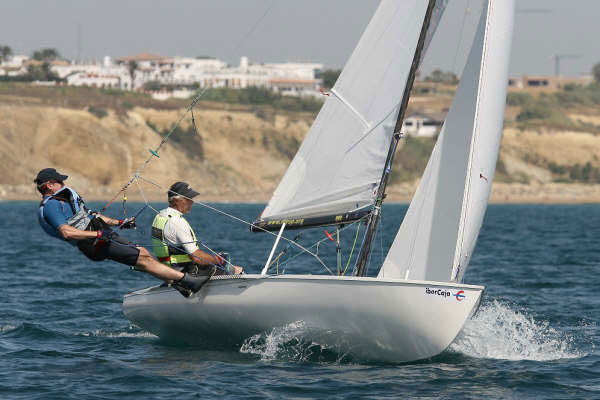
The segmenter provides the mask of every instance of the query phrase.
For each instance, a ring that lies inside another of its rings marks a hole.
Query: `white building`
[[[418,137],[433,137],[438,134],[443,124],[444,120],[444,116],[436,116],[419,113],[411,113],[406,116],[402,125],[401,132],[409,136]]]
[[[140,90],[149,82],[155,82],[163,86],[162,91],[156,97],[164,98],[177,89],[177,97],[187,96],[194,87],[207,88],[226,88],[241,89],[251,87],[260,87],[274,90],[284,95],[303,96],[318,96],[321,83],[320,75],[324,65],[315,63],[274,63],[256,64],[250,63],[247,57],[242,57],[238,66],[230,66],[225,62],[211,57],[169,57],[148,53],[142,53],[137,55],[120,58],[114,62],[109,56],[105,56],[101,63],[92,62],[82,63],[59,60],[51,63],[51,69],[60,79],[65,79],[68,85],[129,90]],[[32,63],[40,63],[25,56],[15,56],[0,65],[0,75],[21,75],[27,73],[27,66]]]
[[[88,63],[60,63],[52,64],[51,69],[58,77],[66,80],[68,85],[75,86],[85,86],[103,88],[111,88],[125,90],[131,90],[131,77],[127,68],[119,65],[114,65],[111,58],[105,55],[102,65],[94,62]]]
[[[131,77],[127,74],[113,74],[107,73],[76,72],[66,77],[67,84],[71,86],[84,86],[102,88],[109,88],[127,90],[131,87]]]
[[[172,59],[173,70],[174,68],[173,79],[176,85],[190,85],[202,82],[206,79],[208,75],[213,75],[228,67],[226,63],[218,59],[205,57],[199,58],[176,57]]]
[[[29,57],[24,55],[15,55],[7,59],[7,60],[0,62],[0,76],[10,76],[12,77],[21,75],[25,75],[27,72],[27,62],[29,61]]]

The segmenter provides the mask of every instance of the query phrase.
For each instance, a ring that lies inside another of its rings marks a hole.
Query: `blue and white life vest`
[[[47,221],[44,215],[44,207],[49,200],[60,198],[60,200],[67,200],[64,196],[59,196],[59,194],[65,194],[68,192],[68,202],[73,212],[73,216],[68,219],[67,224],[81,230],[85,230],[90,223],[89,212],[83,200],[74,189],[66,186],[55,193],[54,194],[44,198],[40,204],[38,211],[38,221],[43,229],[48,235],[61,239],[63,239],[62,235],[51,225]]]

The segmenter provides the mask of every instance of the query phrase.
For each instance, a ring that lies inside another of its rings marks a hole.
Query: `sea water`
[[[480,309],[446,351],[431,359],[401,364],[367,362],[354,356],[348,343],[322,347],[300,320],[247,338],[240,348],[212,349],[202,345],[188,346],[165,342],[131,324],[123,316],[121,305],[124,293],[158,283],[154,278],[111,262],[90,263],[77,249],[44,234],[36,221],[37,202],[0,202],[3,225],[0,229],[0,399],[58,399],[243,398],[430,398],[435,399],[524,398],[600,398],[600,357],[598,353],[600,304],[600,205],[491,205],[488,209],[478,243],[464,282],[487,286]],[[274,239],[272,235],[249,233],[248,226],[195,204],[189,219],[204,247],[231,253],[232,261],[252,273],[261,271]],[[375,275],[406,209],[407,205],[385,205],[369,266],[369,275]],[[277,261],[273,267],[280,273],[329,273],[309,255],[283,242],[276,253]],[[319,256],[332,271],[337,268],[335,245],[326,235],[325,230],[335,237],[335,227],[286,234]],[[356,250],[348,262],[356,238],[359,246],[355,224],[342,231],[341,268],[351,270]],[[253,220],[265,205],[212,204],[218,209],[247,221]],[[143,245],[150,244],[151,209],[145,209],[138,219],[138,230],[125,233],[131,239]],[[107,214],[118,218],[124,214],[119,205],[110,207]],[[127,216],[138,212],[143,204],[128,204]]]

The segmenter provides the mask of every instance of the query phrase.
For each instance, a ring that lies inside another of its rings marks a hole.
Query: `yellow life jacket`
[[[158,260],[167,265],[177,269],[181,269],[185,267],[193,264],[191,257],[185,251],[183,246],[175,246],[167,244],[164,238],[164,228],[167,222],[172,218],[182,218],[188,226],[193,240],[196,241],[195,233],[189,224],[181,214],[164,216],[160,214],[157,214],[154,219],[152,226],[152,243],[154,253]]]

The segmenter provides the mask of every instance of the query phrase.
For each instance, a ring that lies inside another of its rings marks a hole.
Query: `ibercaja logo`
[[[454,295],[457,301],[461,301],[465,299],[466,297],[463,290],[461,290],[454,294]]]
[[[446,298],[450,298],[451,296],[455,297],[457,301],[461,301],[465,299],[466,297],[463,290],[457,291],[456,293],[452,293],[449,291],[441,288],[433,289],[426,287],[425,289],[425,293],[429,295],[435,295],[440,296],[446,299]]]

